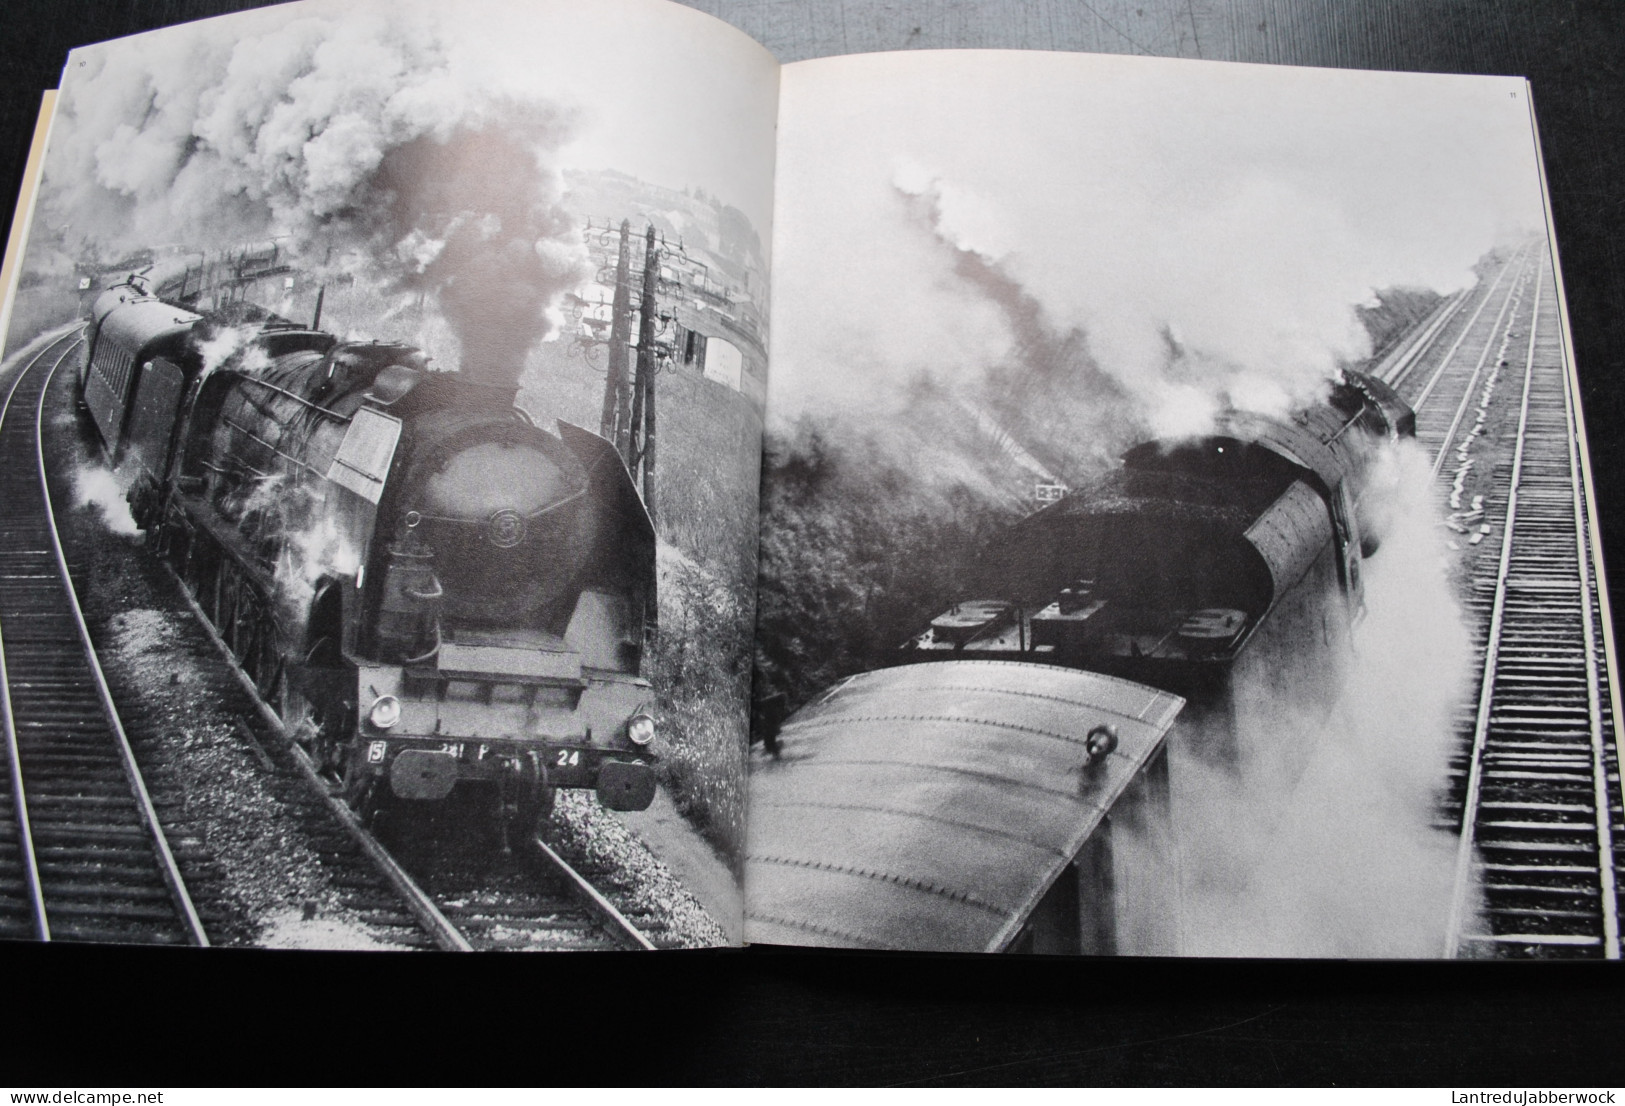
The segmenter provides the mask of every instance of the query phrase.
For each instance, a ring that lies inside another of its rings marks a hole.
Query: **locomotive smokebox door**
[[[437,800],[447,798],[458,779],[458,764],[452,756],[438,751],[409,749],[399,753],[390,768],[390,783],[395,796],[406,799]]]
[[[597,794],[602,805],[609,809],[635,811],[647,809],[653,801],[656,785],[654,771],[647,765],[617,761],[606,761],[601,765],[597,786]]]

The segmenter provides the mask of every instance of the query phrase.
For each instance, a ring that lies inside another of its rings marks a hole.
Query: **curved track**
[[[1616,682],[1601,636],[1607,615],[1589,496],[1581,464],[1583,430],[1563,348],[1563,333],[1549,256],[1541,246],[1529,243],[1455,305],[1409,359],[1390,367],[1390,377],[1418,410],[1417,437],[1432,453],[1464,579],[1462,590],[1477,650],[1478,683],[1458,714],[1458,745],[1442,815],[1459,840],[1453,902],[1443,949],[1446,956],[1619,958],[1617,840],[1621,833],[1614,693]]]
[[[259,718],[310,793],[317,797],[354,846],[366,857],[424,932],[443,950],[653,948],[653,944],[561,856],[539,839],[520,843],[513,856],[498,856],[493,863],[479,863],[473,855],[460,855],[450,864],[432,845],[415,847],[407,841],[410,864],[402,864],[337,796],[338,784],[321,776],[305,750],[292,739],[279,716],[259,698],[254,682],[191,596],[186,597],[193,614],[252,702]]]
[[[8,767],[0,802],[0,936],[152,943],[210,943],[174,853],[202,852],[190,839],[170,848],[179,817],[174,796],[149,796],[80,609],[49,496],[41,439],[48,402],[64,402],[71,390],[64,375],[81,340],[77,329],[42,343],[0,386],[0,503],[0,715],[4,716]],[[229,708],[259,718],[239,725],[240,734],[308,833],[348,903],[392,944],[462,950],[482,948],[652,948],[650,941],[556,851],[538,839],[492,861],[418,848],[411,875],[339,799],[262,700],[230,648],[182,589],[196,619],[224,662],[214,691]],[[138,706],[133,730],[139,749],[163,740],[147,732]]]
[[[44,393],[51,378],[80,346],[77,330],[47,343],[14,371],[0,413],[0,500],[6,507],[0,530],[0,688],[9,765],[6,805],[7,840],[0,841],[6,905],[26,904],[27,926],[19,933],[15,909],[5,919],[7,935],[136,943],[209,943],[111,697],[71,583],[56,527],[39,446]]]

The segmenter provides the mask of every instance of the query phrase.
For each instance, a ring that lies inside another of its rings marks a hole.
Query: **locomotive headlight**
[[[640,747],[646,747],[651,743],[655,735],[656,727],[654,720],[647,715],[641,714],[635,716],[628,722],[627,735],[629,740],[634,744]]]
[[[401,703],[394,695],[383,695],[374,700],[369,710],[368,717],[370,724],[380,730],[392,729],[401,719]]]

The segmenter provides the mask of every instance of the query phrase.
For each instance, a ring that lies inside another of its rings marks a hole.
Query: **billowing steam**
[[[1316,735],[1308,765],[1283,763],[1240,777],[1189,758],[1175,761],[1174,784],[1177,830],[1182,954],[1232,956],[1436,957],[1440,954],[1452,888],[1455,838],[1434,827],[1437,794],[1452,742],[1452,714],[1468,679],[1472,660],[1468,632],[1447,583],[1447,560],[1431,490],[1430,463],[1421,449],[1408,444],[1382,459],[1400,470],[1393,525],[1382,548],[1366,566],[1367,615],[1355,629],[1355,661],[1340,704]],[[1267,739],[1285,748],[1311,737],[1298,720],[1283,719]]]
[[[93,508],[100,514],[107,529],[112,533],[127,537],[137,535],[139,531],[125,496],[125,490],[113,472],[100,465],[84,465],[74,471],[74,501],[77,508]]]
[[[198,351],[206,370],[212,372],[232,357],[240,357],[239,364],[243,370],[250,372],[269,364],[269,358],[260,347],[250,346],[251,341],[260,333],[259,328],[250,325],[214,327],[198,338]]]
[[[571,113],[543,101],[506,98],[459,74],[429,13],[365,6],[323,16],[245,15],[243,36],[232,40],[204,28],[171,31],[148,50],[87,51],[66,89],[48,178],[48,211],[74,250],[110,258],[164,243],[205,250],[276,237],[305,272],[357,281],[387,296],[423,298],[441,316],[459,343],[463,370],[493,383],[514,383],[530,348],[554,331],[556,297],[582,278],[580,244],[563,209],[558,152],[571,133]]]
[[[1279,416],[1319,397],[1340,353],[1361,354],[1352,302],[1342,306],[1342,332],[1313,356],[1264,361],[1265,371],[1248,370],[1244,364],[1191,347],[1177,335],[1173,317],[1161,318],[1150,304],[1138,304],[1139,329],[1149,348],[1128,350],[1111,331],[1122,315],[1093,320],[1117,372],[1102,372],[1082,323],[1060,326],[1041,298],[1014,274],[1019,265],[1010,258],[1011,232],[993,204],[964,187],[932,175],[916,163],[903,162],[892,183],[929,226],[936,239],[954,251],[954,275],[999,308],[1012,334],[1009,358],[1055,385],[1054,403],[1087,397],[1093,410],[1135,414],[1155,436],[1173,437],[1200,434],[1220,409],[1229,405]]]
[[[292,618],[298,618],[309,609],[318,582],[325,578],[345,578],[353,576],[361,566],[361,553],[339,529],[330,513],[325,512],[308,487],[302,490],[308,501],[300,504],[292,514],[275,572],[278,599]]]
[[[922,371],[967,391],[999,387],[1015,365],[1046,384],[1043,403],[1071,411],[1094,406],[1100,423],[1133,425],[1137,435],[1197,432],[1222,404],[1276,414],[1321,397],[1338,366],[1370,352],[1355,310],[1378,290],[1401,286],[1449,291],[1472,282],[1471,266],[1500,239],[1541,226],[1542,215],[1522,83],[1422,76],[1352,74],[1031,53],[920,54],[824,59],[784,74],[775,252],[774,407],[784,417],[843,405],[874,408]]]

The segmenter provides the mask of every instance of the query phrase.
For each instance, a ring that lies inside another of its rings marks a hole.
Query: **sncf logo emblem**
[[[488,537],[491,543],[500,548],[511,548],[523,542],[526,532],[526,519],[513,509],[504,509],[493,514],[488,521]]]

